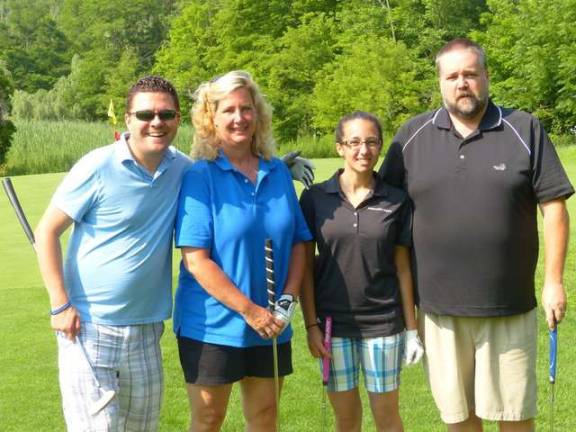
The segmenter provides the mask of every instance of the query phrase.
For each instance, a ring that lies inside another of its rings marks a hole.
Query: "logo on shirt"
[[[389,213],[392,213],[392,210],[383,208],[371,207],[367,207],[367,210],[377,211]]]
[[[506,164],[504,163],[500,163],[499,165],[495,165],[493,166],[494,170],[499,171],[505,171],[506,169]]]

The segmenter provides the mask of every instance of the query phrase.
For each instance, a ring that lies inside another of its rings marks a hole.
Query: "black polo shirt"
[[[315,298],[317,315],[322,318],[333,316],[333,335],[340,337],[377,337],[395,334],[405,329],[394,259],[394,249],[396,245],[410,246],[411,210],[406,193],[385,183],[377,177],[374,190],[357,208],[353,207],[341,190],[338,178],[343,170],[339,170],[329,180],[315,185],[302,193],[300,201],[303,213],[318,248],[319,253],[314,266]]]
[[[421,309],[426,312],[457,316],[500,316],[526,312],[536,306],[534,276],[538,256],[537,203],[570,196],[574,192],[552,144],[538,120],[528,113],[499,107],[490,102],[478,130],[463,139],[453,127],[448,113],[444,108],[415,117],[404,125],[394,139],[379,173],[387,182],[407,190],[413,204],[413,242],[415,278]]]

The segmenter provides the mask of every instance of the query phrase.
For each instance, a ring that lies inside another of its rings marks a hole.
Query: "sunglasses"
[[[175,110],[169,109],[157,111],[147,110],[143,110],[127,113],[135,116],[138,120],[148,122],[153,120],[157,116],[162,121],[174,120],[179,114],[179,112]]]

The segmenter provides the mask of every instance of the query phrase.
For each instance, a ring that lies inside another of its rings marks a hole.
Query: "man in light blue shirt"
[[[191,160],[170,145],[177,131],[180,116],[178,97],[172,85],[161,77],[146,77],[137,82],[129,92],[125,119],[128,131],[114,144],[94,150],[82,158],[71,170],[58,188],[36,231],[37,250],[41,272],[50,297],[52,328],[58,333],[60,384],[66,421],[69,431],[103,430],[157,431],[162,394],[162,362],[159,343],[163,330],[163,321],[171,315],[171,248],[178,193],[182,176]],[[74,228],[68,246],[67,256],[63,267],[59,238],[72,223]]]

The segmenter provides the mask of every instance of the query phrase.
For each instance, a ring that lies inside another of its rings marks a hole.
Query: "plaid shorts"
[[[405,341],[405,333],[403,332],[391,336],[372,338],[350,338],[332,337],[332,359],[330,363],[330,369],[328,385],[328,392],[339,392],[348,391],[358,387],[360,368],[363,374],[365,386],[368,392],[377,393],[383,393],[395,390],[399,387],[401,366]]]
[[[163,387],[162,361],[159,341],[164,329],[163,322],[141,325],[119,326],[101,325],[82,321],[78,339],[82,347],[75,341],[71,341],[57,331],[59,367],[59,376],[65,420],[69,431],[80,432],[88,431],[94,432],[131,431],[152,432],[158,429],[159,418]],[[94,415],[90,415],[90,407],[100,399],[103,393],[113,389],[117,394],[106,407]],[[92,366],[93,374],[89,371]]]

